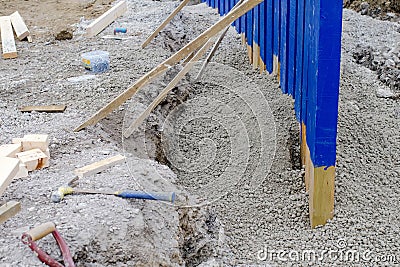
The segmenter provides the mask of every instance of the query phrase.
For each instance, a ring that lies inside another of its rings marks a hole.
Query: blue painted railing
[[[259,55],[253,56],[249,59],[259,58],[261,64],[255,64],[262,69],[277,75],[283,93],[291,95],[295,100],[294,106],[297,119],[301,125],[303,139],[307,152],[302,151],[302,155],[307,154],[311,161],[311,168],[322,168],[323,171],[335,166],[338,108],[342,19],[342,0],[266,0],[236,21],[233,25],[239,33],[244,35],[249,51],[254,50],[255,45],[259,47]],[[240,0],[202,0],[210,6],[218,9],[220,16],[225,15]]]

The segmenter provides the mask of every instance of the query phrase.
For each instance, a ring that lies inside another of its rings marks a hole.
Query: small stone
[[[55,39],[60,41],[63,40],[69,40],[73,38],[73,33],[68,30],[63,30],[59,32],[55,37]]]

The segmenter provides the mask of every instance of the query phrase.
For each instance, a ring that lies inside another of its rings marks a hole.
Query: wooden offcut
[[[18,11],[17,11],[10,15],[11,22],[17,37],[19,40],[23,40],[24,39],[30,35],[30,33],[26,25]]]
[[[102,160],[86,166],[75,170],[74,173],[80,178],[86,177],[94,174],[99,173],[109,168],[125,161],[126,157],[125,157],[121,155],[118,155],[113,157]]]
[[[162,23],[145,41],[142,45],[142,48],[145,48],[165,27],[188,3],[191,0],[185,0],[180,3],[180,4]]]
[[[127,10],[127,5],[126,1],[121,1],[109,10],[99,17],[88,26],[87,31],[86,33],[88,37],[92,37],[97,35],[98,34],[102,31],[116,19],[124,14]]]
[[[167,71],[169,67],[174,65],[197,49],[204,45],[208,40],[217,34],[228,26],[234,21],[262,2],[264,0],[247,0],[229,13],[214,25],[169,58],[145,75],[137,81],[130,87],[113,100],[82,124],[73,131],[79,131],[91,125],[95,124],[116,109],[135,94],[142,87],[163,73]]]
[[[29,134],[24,136],[21,141],[22,141],[22,151],[26,151],[34,149],[39,149],[43,152],[44,152],[48,149],[49,143],[49,136],[46,134]]]
[[[6,221],[17,214],[21,209],[21,204],[18,202],[14,201],[10,201],[0,207],[0,224]]]
[[[0,196],[2,195],[17,173],[19,169],[19,166],[20,162],[18,159],[6,157],[0,157],[0,167],[1,165],[0,172]]]
[[[1,33],[2,49],[3,58],[5,59],[9,59],[16,58],[17,56],[17,52],[14,38],[14,34],[12,28],[10,17],[6,16],[2,16],[1,18],[0,16],[0,29]]]
[[[38,112],[55,113],[64,112],[66,109],[66,105],[50,105],[46,106],[25,106],[20,108],[20,111],[23,112],[30,112],[34,111]]]
[[[43,152],[39,149],[33,149],[31,150],[26,151],[18,153],[17,152],[17,157],[26,167],[28,171],[31,171],[40,169],[44,168],[48,166],[48,158],[44,152]]]

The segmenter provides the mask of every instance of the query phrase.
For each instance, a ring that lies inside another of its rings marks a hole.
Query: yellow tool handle
[[[30,230],[25,234],[28,235],[31,237],[32,241],[36,241],[39,240],[44,237],[56,230],[56,225],[52,222],[49,222],[42,224]]]

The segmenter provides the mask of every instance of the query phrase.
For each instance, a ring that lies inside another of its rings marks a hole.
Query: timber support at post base
[[[296,117],[300,125],[301,159],[306,170],[305,179],[305,185],[309,195],[310,224],[313,228],[324,223],[333,218],[334,208],[334,188],[338,107],[342,20],[342,7],[343,1],[319,0],[266,0],[232,23],[237,32],[242,35],[242,43],[246,45],[250,63],[262,73],[266,70],[276,76],[280,84],[282,92],[291,95],[295,100],[295,107]],[[218,9],[220,16],[227,14],[229,8],[239,0],[202,0],[210,6]]]

